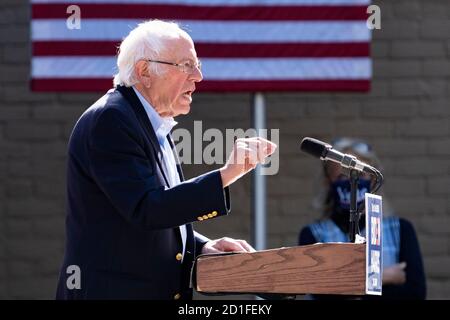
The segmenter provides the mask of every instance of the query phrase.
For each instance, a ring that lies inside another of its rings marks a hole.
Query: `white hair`
[[[182,37],[190,39],[190,37],[185,31],[181,29],[177,23],[158,20],[151,20],[139,24],[136,28],[132,30],[122,42],[119,48],[117,63],[118,71],[113,80],[114,86],[123,85],[128,87],[138,83],[135,72],[135,65],[139,60],[146,59],[157,59],[165,47],[164,41],[170,39],[176,39]],[[162,74],[157,63],[151,63],[152,71],[158,74]]]

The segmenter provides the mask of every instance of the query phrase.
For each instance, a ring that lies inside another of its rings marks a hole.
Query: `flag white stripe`
[[[255,5],[260,6],[297,5],[309,5],[313,6],[328,5],[368,5],[371,0],[64,0],[32,0],[31,3],[64,3],[71,4],[94,3],[107,3],[112,4],[116,3],[131,4],[142,4],[187,5],[218,6],[218,5],[225,6],[248,6]]]
[[[205,80],[292,80],[345,79],[369,79],[371,75],[371,58],[347,58],[295,59],[287,58],[285,59],[202,59],[203,76]],[[112,77],[116,70],[116,57],[78,57],[74,58],[62,57],[40,57],[33,59],[32,68],[33,78],[103,78]]]
[[[221,21],[213,22],[184,20],[179,23],[186,29],[195,42],[238,43],[252,43],[257,42],[270,43],[303,42],[368,42],[370,38],[370,31],[366,26],[365,21],[341,22],[318,21],[312,22],[237,22]],[[123,39],[142,20],[135,20],[103,19],[99,20],[85,19],[81,21],[81,29],[69,29],[66,25],[66,20],[60,19],[41,19],[32,21],[32,39],[41,41],[60,40],[119,40]]]

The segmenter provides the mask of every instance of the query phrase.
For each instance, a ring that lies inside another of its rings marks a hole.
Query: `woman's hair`
[[[139,60],[148,59],[158,59],[161,53],[165,48],[165,41],[171,39],[176,39],[182,37],[190,39],[190,37],[185,31],[181,29],[177,23],[158,20],[151,20],[139,24],[136,28],[132,30],[122,42],[119,48],[117,62],[118,73],[114,77],[114,86],[120,85],[131,86],[137,83],[135,72],[135,65]],[[161,74],[162,72],[157,63],[153,63],[149,65],[156,74]]]

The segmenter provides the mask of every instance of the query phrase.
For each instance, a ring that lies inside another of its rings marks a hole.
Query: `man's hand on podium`
[[[202,248],[202,254],[222,253],[225,252],[255,252],[255,249],[251,246],[244,240],[239,240],[226,237],[222,238],[208,241]]]

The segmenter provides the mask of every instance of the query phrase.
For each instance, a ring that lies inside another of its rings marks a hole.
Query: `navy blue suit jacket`
[[[86,110],[77,122],[70,137],[68,149],[66,239],[65,253],[56,295],[57,299],[172,299],[176,298],[191,299],[193,290],[189,288],[191,265],[207,239],[193,232],[191,222],[216,210],[216,217],[228,214],[230,208],[228,188],[223,189],[220,171],[213,171],[185,182],[179,165],[178,170],[182,183],[172,188],[168,184],[161,151],[156,136],[145,110],[132,88],[119,87],[111,90]],[[67,270],[73,264],[80,268],[81,289],[67,287],[67,280],[73,274]],[[182,242],[179,226],[185,224],[188,229],[184,259],[181,263]]]

